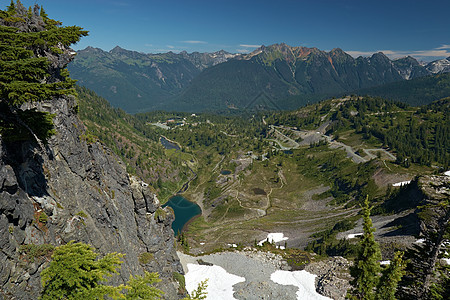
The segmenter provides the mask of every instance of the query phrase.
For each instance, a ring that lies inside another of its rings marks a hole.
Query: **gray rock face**
[[[76,101],[71,98],[40,104],[38,108],[56,114],[54,121],[58,133],[50,139],[46,149],[40,150],[38,145],[30,141],[7,143],[0,138],[0,257],[1,264],[0,277],[1,293],[7,299],[37,299],[40,289],[39,272],[48,265],[48,257],[37,257],[31,265],[28,259],[19,253],[20,245],[49,243],[56,246],[74,240],[92,244],[100,253],[119,252],[126,254],[121,269],[120,275],[111,280],[116,284],[126,281],[130,274],[142,274],[144,270],[159,272],[164,281],[161,287],[165,292],[168,299],[176,298],[176,287],[171,281],[173,272],[183,272],[174,248],[173,232],[170,226],[173,216],[168,209],[165,220],[155,218],[154,213],[160,207],[158,199],[150,191],[146,185],[134,178],[130,180],[124,166],[109,150],[98,143],[88,144],[83,140],[83,125],[72,111]],[[145,252],[153,253],[153,260],[139,264],[139,256]],[[44,212],[48,217],[47,222],[40,221],[39,217]]]
[[[176,285],[171,281],[173,271],[184,273],[175,251],[173,232],[170,226],[174,216],[167,210],[164,220],[154,217],[155,211],[160,207],[158,199],[150,191],[146,185],[134,178],[130,179],[121,162],[109,150],[98,143],[88,144],[83,139],[84,132],[83,125],[73,111],[76,99],[68,98],[40,104],[38,108],[56,114],[54,121],[58,133],[50,139],[46,149],[40,150],[38,145],[32,141],[7,143],[0,138],[0,259],[0,294],[6,299],[36,299],[40,291],[40,271],[48,265],[49,258],[45,256],[31,259],[20,253],[20,246],[24,244],[42,244],[47,243],[57,246],[73,240],[91,244],[101,253],[118,252],[126,254],[119,275],[112,279],[112,283],[124,283],[131,274],[143,274],[144,270],[159,272],[163,282],[160,287],[164,290],[168,299],[177,299]],[[153,254],[153,259],[140,264],[139,255],[147,252]],[[44,212],[48,217],[46,223],[39,218]]]
[[[316,280],[316,291],[325,296],[335,299],[345,299],[347,291],[350,287],[349,282],[351,278],[349,271],[350,262],[346,259],[342,257],[330,257],[326,260],[312,263],[306,266],[304,270],[317,275]]]
[[[165,213],[156,218],[155,212],[162,209],[156,196],[152,194],[147,185],[134,178],[130,179],[122,162],[108,149],[99,143],[87,143],[84,126],[76,115],[77,100],[71,96],[25,105],[21,109],[35,108],[55,115],[53,122],[57,133],[48,140],[45,146],[36,140],[18,141],[6,141],[0,135],[0,299],[38,299],[41,290],[40,273],[49,263],[52,254],[44,244],[61,245],[73,240],[90,244],[101,254],[116,252],[125,254],[119,275],[112,278],[110,284],[125,283],[131,274],[143,275],[144,271],[158,272],[163,280],[158,287],[164,291],[166,299],[176,299],[183,295],[178,295],[178,285],[172,280],[173,272],[184,273],[174,247],[174,236],[171,226],[174,216],[170,209],[165,209]],[[48,82],[56,82],[61,79],[60,71],[73,57],[73,50],[58,44],[61,54],[48,53],[44,50],[36,50],[35,56],[46,56],[50,62]],[[43,30],[41,18],[35,14],[24,23],[20,23],[19,31]],[[43,251],[32,255],[24,250],[24,244]],[[18,7],[19,13],[27,14],[23,7]]]

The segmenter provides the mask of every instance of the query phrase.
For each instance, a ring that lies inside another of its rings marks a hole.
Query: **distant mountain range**
[[[109,52],[104,51],[98,48],[87,47],[86,49],[77,52],[76,60],[69,65],[71,76],[79,81],[79,85],[90,88],[109,101],[113,106],[122,108],[129,112],[147,111],[154,109],[156,105],[164,104],[169,99],[180,93],[204,69],[226,61],[237,56],[223,51],[212,53],[191,53],[183,52],[176,54],[171,52],[160,54],[145,54],[133,51],[128,51],[117,46]]]
[[[430,75],[450,72],[450,58],[435,61],[428,64],[422,64],[412,57],[391,60],[381,52],[368,57],[354,58],[338,48],[326,52],[316,48],[292,47],[285,44],[275,44],[270,46],[263,46],[248,54],[232,54],[222,50],[214,53],[182,53],[145,54],[116,47],[108,52],[91,47],[78,51],[76,59],[68,66],[72,77],[79,80],[79,84],[87,87],[109,100],[111,104],[132,113],[159,109],[164,110],[196,111],[215,110],[230,110],[246,108],[292,109],[309,102],[314,102],[327,97]]]

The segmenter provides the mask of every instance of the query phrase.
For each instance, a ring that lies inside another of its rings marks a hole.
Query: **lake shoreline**
[[[200,206],[196,203],[178,194],[171,197],[168,201],[163,207],[167,207],[167,206],[171,207],[174,211],[175,219],[172,224],[172,228],[176,236],[180,232],[186,231],[186,224],[188,224],[197,217],[202,215],[202,211]]]

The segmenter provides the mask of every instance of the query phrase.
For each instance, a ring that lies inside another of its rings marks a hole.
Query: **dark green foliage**
[[[371,207],[367,196],[362,207],[363,217],[363,234],[357,256],[352,267],[350,267],[350,273],[354,279],[351,282],[352,288],[348,293],[349,299],[362,299],[366,300],[377,299],[395,299],[394,295],[396,291],[397,285],[404,273],[405,263],[402,259],[402,253],[396,253],[394,258],[390,265],[386,268],[382,269],[379,262],[381,259],[381,253],[378,243],[375,241],[373,233],[375,230],[372,226],[372,222],[370,216]]]
[[[413,163],[430,166],[434,161],[446,168],[450,159],[450,99],[446,98],[420,108],[413,108],[401,103],[397,103],[377,98],[364,97],[360,99],[354,98],[349,101],[345,101],[333,115],[333,125],[329,128],[329,132],[335,135],[342,131],[352,129],[361,134],[367,140],[375,139],[384,146],[396,151],[397,163],[406,167]]]
[[[15,8],[24,8],[19,0],[15,5],[12,1],[5,11],[0,11],[0,106],[2,106],[2,114],[0,114],[0,132],[14,140],[23,138],[26,130],[34,134],[39,138],[44,140],[53,134],[50,114],[31,110],[23,112],[19,108],[21,104],[29,102],[48,100],[65,95],[74,93],[73,85],[75,81],[70,79],[63,71],[55,70],[45,53],[48,49],[61,45],[67,46],[78,41],[81,37],[87,35],[87,32],[76,26],[66,27],[59,27],[60,23],[44,17],[43,21],[46,25],[45,29],[37,30],[19,30],[17,24],[24,22],[33,23],[32,18],[29,13],[22,13]]]
[[[357,299],[374,299],[375,297],[374,290],[380,280],[377,276],[381,269],[379,262],[381,259],[381,253],[378,245],[375,241],[373,233],[375,230],[372,226],[372,222],[370,218],[370,210],[368,198],[367,196],[363,208],[363,231],[364,231],[357,257],[355,260],[354,265],[350,269],[350,274],[352,275],[353,279],[351,283],[353,287],[350,293],[352,295]]]
[[[355,226],[356,217],[352,217],[338,222],[331,228],[314,234],[310,236],[318,239],[311,242],[306,246],[305,251],[313,251],[320,255],[337,256],[350,257],[354,257],[358,248],[355,244],[346,239],[336,240],[337,233],[349,230],[354,228]]]
[[[105,297],[109,297],[113,299],[128,299],[133,300],[156,299],[160,299],[163,292],[152,285],[161,281],[157,273],[150,273],[145,271],[143,276],[136,275],[136,276],[131,275],[126,285],[110,286],[105,284],[107,278],[118,272],[123,255],[119,253],[111,253],[99,258],[92,247],[83,243],[75,243],[72,241],[67,244],[55,248],[50,266],[41,272],[42,291],[40,299],[105,299]]]
[[[116,253],[111,253],[97,260],[98,254],[94,252],[91,246],[81,243],[74,243],[72,241],[67,244],[56,248],[52,256],[52,261],[49,267],[45,269],[41,272],[42,291],[41,300],[52,299],[102,299],[107,295],[114,298],[119,298],[123,286],[114,287],[100,284],[113,274],[118,272],[117,270],[122,262],[120,259],[124,255]]]
[[[188,238],[186,237],[184,232],[182,232],[177,234],[177,241],[178,241],[180,245],[183,249],[185,253],[189,253],[190,248],[188,240]]]
[[[144,270],[144,276],[137,275],[133,276],[131,275],[126,287],[127,291],[125,298],[127,300],[145,300],[160,299],[164,293],[160,290],[151,285],[162,281],[159,277],[158,273],[150,273]]]
[[[419,106],[428,104],[436,100],[441,99],[450,95],[450,72],[442,74],[418,78],[387,84],[372,88],[357,91],[358,94],[365,95],[376,96],[397,101],[401,101],[410,105]]]
[[[33,133],[40,139],[45,141],[52,135],[56,133],[53,127],[52,119],[54,115],[44,112],[39,112],[34,109],[22,111],[23,110],[19,110],[14,114],[5,114],[9,109],[4,103],[0,103],[0,133],[5,141],[16,141],[27,140],[32,138],[30,131],[25,126],[33,129]]]
[[[396,293],[398,284],[405,273],[406,262],[403,258],[403,252],[396,252],[394,257],[390,264],[382,271],[382,275],[378,284],[377,289],[376,300],[396,300],[395,293]]]

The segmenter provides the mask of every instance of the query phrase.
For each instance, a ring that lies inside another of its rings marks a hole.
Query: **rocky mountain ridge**
[[[423,65],[410,56],[391,61],[387,56],[380,52],[368,57],[361,57],[354,58],[337,47],[328,52],[316,48],[294,47],[282,43],[261,47],[248,54],[232,54],[222,50],[212,53],[188,53],[184,51],[178,54],[172,52],[156,54],[145,54],[116,47],[108,52],[90,47],[79,51],[75,60],[69,67],[74,78],[79,80],[79,84],[89,88],[110,101],[112,105],[132,113],[153,110],[177,110],[188,111],[211,110],[222,110],[232,107],[246,107],[262,94],[282,110],[296,108],[307,102],[315,101],[343,93],[350,93],[358,90],[435,74],[449,72],[449,61],[445,59]]]
[[[104,51],[98,48],[88,47],[83,50],[78,51],[75,61],[68,67],[73,78],[78,79],[80,85],[88,87],[109,100],[113,106],[120,107],[130,112],[144,111],[153,109],[155,105],[162,104],[185,88],[190,82],[195,77],[203,70],[228,60],[236,56],[223,50],[212,53],[202,53],[196,52],[192,53],[182,52],[178,54],[172,52],[156,54],[147,54],[126,50],[117,46],[109,51]]]

